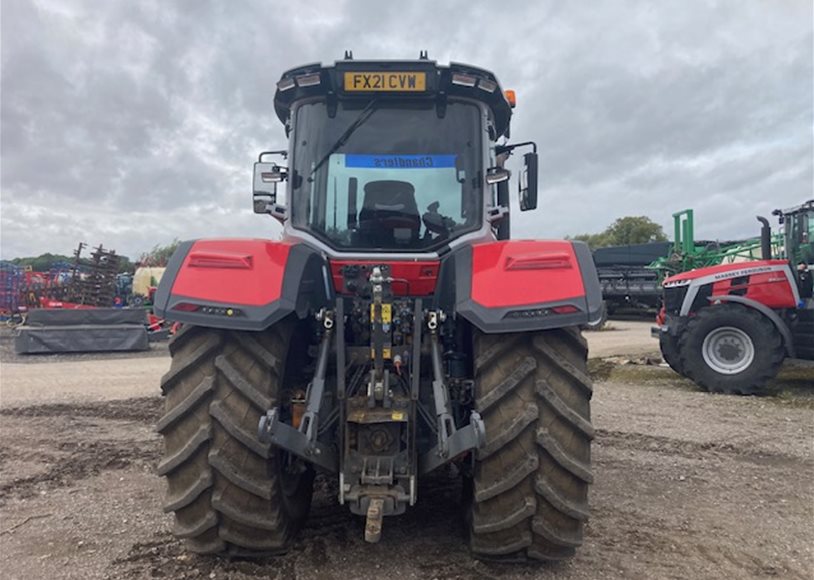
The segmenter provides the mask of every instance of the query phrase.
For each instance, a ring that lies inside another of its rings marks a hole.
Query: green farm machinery
[[[761,237],[732,241],[695,240],[694,213],[693,209],[686,209],[673,214],[674,224],[673,244],[657,242],[642,244],[601,248],[593,252],[602,288],[606,313],[612,315],[621,308],[632,308],[640,310],[658,309],[661,305],[663,280],[676,274],[705,267],[758,260],[762,254]],[[775,210],[774,215],[787,222],[785,231],[792,232],[797,228],[810,227],[800,222],[805,213],[806,205],[784,212]],[[769,230],[768,236],[772,255],[785,257],[785,232],[772,234]],[[802,261],[802,256],[788,256],[795,263]],[[762,226],[768,229],[768,222]]]
[[[652,262],[647,268],[658,271],[659,282],[672,275],[699,268],[715,265],[749,261],[759,259],[761,254],[761,238],[757,237],[739,241],[696,241],[694,237],[694,213],[692,208],[673,213],[674,223],[674,242],[672,250],[669,254]],[[781,233],[771,237],[772,250],[776,255],[784,245]]]

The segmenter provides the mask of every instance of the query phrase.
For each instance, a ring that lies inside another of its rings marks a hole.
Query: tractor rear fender
[[[597,273],[588,246],[582,242],[509,240],[483,243],[459,249],[443,260],[435,299],[437,307],[461,316],[485,333],[501,333],[539,330],[586,324],[598,321],[602,315],[602,295]]]
[[[768,318],[774,325],[782,337],[783,341],[788,357],[794,358],[795,354],[793,338],[790,328],[776,312],[760,302],[741,296],[733,295],[726,295],[722,296],[714,296],[707,298],[711,303],[728,302],[740,304],[756,310]]]
[[[665,289],[686,287],[678,314],[680,321],[687,321],[693,312],[709,303],[728,302],[741,304],[759,312],[768,318],[775,326],[782,337],[788,357],[793,357],[795,352],[792,334],[788,326],[777,312],[778,309],[793,309],[801,301],[795,278],[787,260],[762,260],[756,261],[717,265],[681,273],[664,280],[663,285]],[[671,329],[671,333],[679,332],[680,322]]]
[[[771,309],[795,308],[800,301],[799,291],[794,275],[787,260],[764,260],[759,261],[724,264],[684,272],[666,279],[662,284],[664,288],[687,286],[681,306],[679,315],[686,316],[695,308],[700,308],[705,304],[704,299],[708,297],[719,298],[730,295],[742,296],[748,298],[754,303],[760,303]]]
[[[182,242],[172,256],[155,296],[154,309],[157,314],[169,320],[208,327],[258,331],[263,330],[294,312],[301,318],[333,301],[333,291],[326,262],[318,252],[305,245],[256,239],[214,239]]]

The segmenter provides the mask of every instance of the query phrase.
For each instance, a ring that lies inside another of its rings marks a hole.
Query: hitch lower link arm
[[[319,411],[324,393],[327,367],[334,321],[332,312],[324,310],[317,314],[317,319],[321,321],[324,329],[319,348],[315,375],[308,387],[306,397],[306,409],[297,428],[281,421],[278,407],[269,410],[261,417],[258,427],[258,437],[261,442],[271,444],[285,450],[333,473],[338,470],[338,458],[331,449],[317,441],[319,422]]]
[[[447,385],[444,381],[441,350],[438,337],[438,324],[444,320],[444,313],[431,311],[427,319],[427,327],[430,333],[430,346],[433,376],[432,380],[433,396],[437,425],[437,444],[420,458],[420,473],[427,473],[467,451],[481,448],[485,443],[485,426],[480,414],[475,411],[471,412],[469,424],[459,429],[455,427]]]

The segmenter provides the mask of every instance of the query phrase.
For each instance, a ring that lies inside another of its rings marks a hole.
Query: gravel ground
[[[419,491],[419,504],[404,516],[385,519],[382,543],[365,545],[362,522],[336,503],[333,484],[319,481],[310,519],[289,554],[262,562],[232,561],[188,555],[170,533],[171,519],[160,511],[163,483],[154,473],[161,445],[152,427],[161,410],[156,384],[168,365],[167,356],[56,358],[20,363],[6,353],[0,366],[0,569],[4,578],[381,578],[685,578],[758,577],[811,578],[814,570],[814,396],[812,366],[788,367],[781,378],[782,396],[767,398],[742,398],[702,393],[664,367],[594,363],[597,379],[593,413],[598,433],[593,452],[596,482],[591,493],[592,514],[584,545],[570,562],[532,567],[486,564],[472,560],[466,551],[459,513],[460,485],[443,473],[425,481]],[[645,323],[626,329],[588,333],[593,354],[635,357],[653,352]]]

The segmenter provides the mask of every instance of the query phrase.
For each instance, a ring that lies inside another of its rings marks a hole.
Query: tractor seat
[[[420,216],[415,197],[415,191],[413,185],[407,182],[392,180],[382,180],[367,183],[364,187],[364,201],[359,216],[359,232],[368,245],[380,247],[390,247],[408,244],[417,240],[421,224]]]

